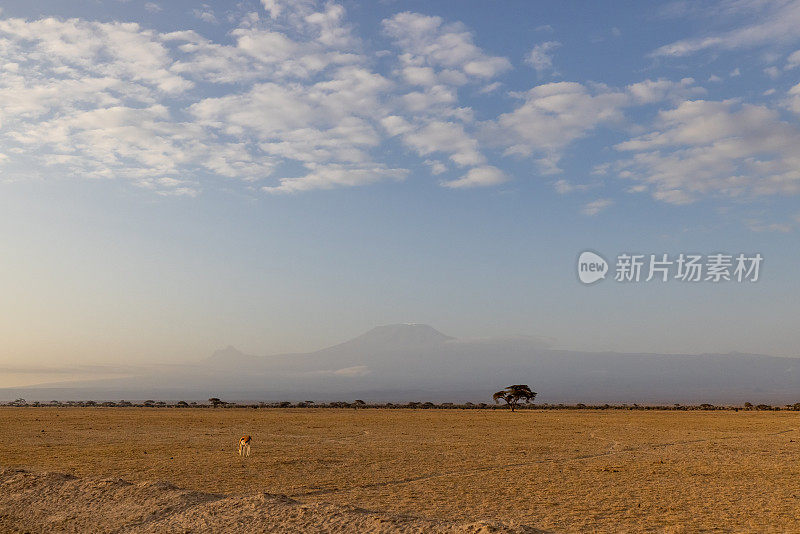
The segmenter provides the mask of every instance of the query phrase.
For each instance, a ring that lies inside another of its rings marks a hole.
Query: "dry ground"
[[[0,470],[0,533],[50,534],[65,532],[103,534],[154,534],[198,532],[294,533],[450,534],[541,534],[541,531],[522,525],[507,525],[494,522],[452,522],[368,511],[360,508],[323,503],[301,503],[285,496],[262,493],[238,495],[214,494],[183,489],[165,482],[141,482],[136,484],[117,478],[76,477],[61,473],[35,473],[9,468]]]
[[[300,502],[352,505],[385,514],[399,514],[455,522],[493,521],[526,525],[554,532],[595,532],[800,531],[800,414],[793,412],[526,411],[511,414],[507,411],[294,409],[2,408],[0,412],[0,466],[69,473],[83,477],[120,477],[133,482],[165,480],[182,488],[213,493],[256,494],[262,492],[287,495]],[[235,453],[239,435],[253,435],[252,457],[243,461]]]

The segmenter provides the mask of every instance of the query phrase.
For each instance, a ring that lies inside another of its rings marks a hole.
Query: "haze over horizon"
[[[0,262],[0,386],[32,384],[42,369],[73,373],[76,368],[192,363],[229,344],[246,354],[269,355],[320,351],[382,325],[418,322],[460,340],[527,336],[575,353],[746,354],[800,357],[800,240],[800,2],[641,2],[600,4],[445,2],[208,1],[72,2],[8,0],[0,9],[0,236],[6,252]],[[622,254],[760,254],[764,260],[758,282],[614,282],[614,260]],[[577,279],[576,261],[582,251],[596,251],[611,263],[608,278],[587,287]]]
[[[795,402],[800,385],[800,359],[738,354],[670,355],[556,350],[540,339],[524,337],[462,340],[445,335],[429,325],[404,323],[376,327],[350,340],[312,352],[261,356],[246,354],[230,346],[191,363],[126,366],[76,367],[72,372],[83,376],[68,376],[68,369],[59,369],[44,383],[0,389],[0,400],[24,399],[48,402],[52,400],[146,400],[203,400],[212,396],[238,401],[340,401],[358,398],[379,402],[406,402],[424,399],[445,402],[484,402],[498,385],[522,381],[531,383],[540,394],[540,401],[551,403],[641,403],[660,404],[713,402],[727,404],[751,401],[783,404]]]

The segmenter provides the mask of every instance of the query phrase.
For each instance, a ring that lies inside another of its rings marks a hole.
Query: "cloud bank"
[[[645,79],[617,88],[589,81],[558,80],[500,93],[506,76],[517,67],[510,58],[483,49],[475,32],[460,22],[412,12],[397,13],[380,22],[380,41],[361,39],[339,3],[262,1],[259,9],[239,16],[232,24],[225,42],[212,41],[196,29],[160,32],[134,22],[100,22],[75,18],[0,19],[0,168],[6,181],[48,175],[79,179],[120,180],[160,195],[198,195],[209,182],[233,182],[266,194],[295,193],[403,180],[411,173],[427,173],[435,183],[450,189],[502,187],[521,179],[506,169],[508,161],[530,161],[535,176],[562,175],[565,158],[574,156],[575,144],[590,138],[606,146],[607,161],[595,161],[596,174],[621,181],[630,193],[648,192],[659,201],[684,205],[704,197],[739,198],[800,193],[800,163],[795,148],[799,143],[800,84],[776,96],[773,104],[708,99],[706,90],[689,77]],[[668,43],[651,54],[666,59],[713,49],[721,50],[797,41],[800,12],[794,2],[755,7],[725,2],[727,12],[756,11],[752,23],[725,32]],[[519,61],[554,77],[553,55],[562,43],[552,40],[532,45]],[[560,193],[584,194],[592,188],[561,177],[555,184]],[[194,13],[198,24],[219,25],[230,19],[207,9]],[[792,72],[800,65],[800,51],[788,54],[773,74]],[[596,215],[614,203],[604,196],[585,204],[585,214]],[[479,104],[489,95],[498,95],[489,115]],[[144,9],[157,13],[161,6],[150,2]]]

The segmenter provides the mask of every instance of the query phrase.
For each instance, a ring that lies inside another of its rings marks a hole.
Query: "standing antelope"
[[[238,448],[238,453],[241,457],[243,455],[249,458],[250,452],[251,436],[245,435],[240,438]]]

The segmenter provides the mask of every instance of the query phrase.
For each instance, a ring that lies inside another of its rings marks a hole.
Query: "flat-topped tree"
[[[526,404],[532,402],[537,394],[538,393],[532,391],[528,385],[510,385],[504,389],[493,394],[493,399],[496,404],[501,400],[503,400],[510,406],[512,413],[518,404],[524,400]]]

